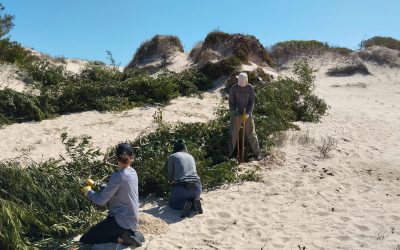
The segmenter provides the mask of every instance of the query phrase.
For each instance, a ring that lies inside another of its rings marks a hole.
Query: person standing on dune
[[[248,77],[246,73],[242,72],[237,76],[238,82],[231,87],[229,97],[229,108],[231,112],[231,116],[229,128],[229,146],[228,148],[229,152],[228,156],[232,157],[234,152],[235,146],[237,142],[238,138],[238,132],[241,123],[245,123],[245,130],[244,132],[249,143],[251,148],[251,150],[254,155],[254,160],[261,160],[260,149],[257,136],[255,129],[254,120],[252,114],[254,109],[255,101],[255,95],[254,88],[248,81]]]

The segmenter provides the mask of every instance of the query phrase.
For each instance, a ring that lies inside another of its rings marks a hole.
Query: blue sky
[[[263,0],[250,0],[246,1],[228,0],[94,0],[0,0],[6,6],[6,12],[15,15],[15,27],[11,33],[11,38],[27,46],[54,56],[63,55],[67,57],[106,61],[106,51],[110,50],[117,61],[124,66],[129,62],[140,43],[157,34],[170,34],[179,36],[186,50],[190,50],[195,43],[205,38],[208,33],[216,29],[231,33],[244,33],[254,35],[267,47],[277,42],[294,39],[326,41],[334,45],[344,46],[355,49],[363,38],[378,35],[400,38],[400,0]]]

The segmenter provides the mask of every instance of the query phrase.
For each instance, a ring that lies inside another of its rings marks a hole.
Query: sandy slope
[[[158,236],[148,235],[148,241],[143,249],[299,249],[299,247],[307,249],[400,249],[400,131],[400,88],[399,69],[385,69],[367,65],[374,76],[358,76],[335,78],[327,77],[323,74],[331,65],[321,66],[317,79],[317,92],[332,108],[319,124],[299,124],[303,130],[299,132],[288,131],[285,145],[275,152],[274,163],[265,161],[260,163],[263,177],[263,183],[247,183],[229,186],[203,194],[205,214],[181,221],[176,213],[165,207],[163,202],[149,203],[143,204],[142,211],[151,213],[162,218],[170,224],[166,234]],[[321,158],[316,147],[320,142],[320,137],[331,136],[337,140],[337,149],[331,152],[332,157],[328,159]]]
[[[297,132],[287,131],[284,145],[276,150],[273,159],[258,163],[262,169],[263,183],[251,182],[223,187],[203,194],[205,214],[183,220],[179,219],[178,213],[167,208],[164,201],[150,198],[142,202],[141,211],[159,217],[169,224],[167,233],[159,235],[146,234],[147,241],[143,249],[298,249],[304,246],[309,249],[400,249],[400,131],[400,70],[367,65],[373,76],[328,77],[323,74],[334,65],[325,59],[312,63],[317,69],[317,92],[331,107],[329,114],[316,124],[299,124],[303,131]],[[109,113],[89,112],[67,115],[51,120],[13,125],[0,129],[0,159],[14,158],[25,154],[38,162],[63,152],[59,137],[64,130],[73,135],[88,134],[92,136],[94,145],[104,149],[120,141],[133,139],[143,132],[149,132],[155,128],[152,116],[157,109],[153,107],[144,107],[120,113]],[[221,98],[217,92],[206,93],[204,98],[179,98],[164,108],[164,119],[169,122],[205,121],[213,118],[213,108],[217,106]],[[322,159],[316,147],[320,142],[320,137],[333,137],[337,142],[337,149],[331,152],[332,158]]]
[[[93,111],[64,115],[51,120],[45,120],[41,122],[30,122],[6,126],[0,130],[0,152],[1,150],[0,160],[10,159],[14,158],[31,159],[35,161],[42,161],[59,155],[64,153],[63,145],[61,143],[60,136],[62,132],[66,132],[72,136],[78,136],[84,134],[92,136],[93,146],[104,151],[110,146],[123,141],[135,139],[138,135],[151,132],[156,128],[153,117],[154,113],[157,111],[157,107],[140,107],[128,111],[115,113],[111,112],[101,112]],[[221,95],[218,89],[204,94],[202,98],[196,97],[180,97],[174,100],[163,109],[163,119],[167,122],[204,122],[214,117],[214,110],[219,104],[221,100]]]

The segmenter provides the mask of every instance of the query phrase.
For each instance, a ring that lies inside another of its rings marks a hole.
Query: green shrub
[[[391,49],[400,50],[400,40],[394,39],[396,38],[388,37],[376,36],[362,42],[361,45],[364,48],[366,48],[374,46],[381,46],[386,47]]]
[[[236,58],[233,57],[229,58],[223,59],[215,63],[209,62],[204,65],[200,70],[200,71],[206,75],[211,79],[215,80],[222,76],[230,76],[233,72],[237,72],[241,64],[241,61]]]
[[[213,87],[211,80],[204,74],[196,70],[186,70],[180,73],[164,72],[155,77],[141,70],[131,69],[121,72],[115,67],[111,67],[99,62],[88,63],[79,74],[68,73],[63,66],[58,66],[46,61],[38,61],[23,65],[28,81],[39,94],[34,96],[9,90],[0,92],[4,97],[0,102],[0,124],[33,120],[39,120],[59,114],[92,110],[108,111],[118,111],[125,110],[148,103],[166,103],[180,95],[187,95],[198,94]],[[12,100],[19,98],[17,102]]]
[[[0,41],[0,62],[14,63],[20,65],[32,62],[34,58],[27,49],[26,49],[19,44],[20,43],[10,41],[9,39],[3,39],[1,40]]]
[[[0,90],[0,125],[5,124],[27,120],[34,120],[39,121],[47,117],[40,107],[39,100],[38,98],[24,93],[20,93],[10,89]]]
[[[46,247],[46,242],[65,238],[81,232],[97,222],[100,218],[104,217],[104,208],[96,209],[79,193],[79,189],[83,184],[84,180],[89,177],[99,180],[110,174],[112,170],[103,166],[96,158],[100,156],[99,151],[88,148],[89,137],[69,138],[63,133],[62,138],[70,159],[65,164],[58,160],[50,160],[41,164],[34,164],[27,166],[23,166],[15,162],[0,162],[0,226],[0,249],[21,249],[36,246],[41,248]]]

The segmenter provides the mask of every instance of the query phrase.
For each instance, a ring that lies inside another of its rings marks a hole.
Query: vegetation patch
[[[371,38],[362,42],[362,47],[364,48],[368,48],[374,46],[380,46],[396,50],[400,50],[400,40],[390,37],[375,36]]]
[[[351,76],[355,74],[369,75],[371,74],[366,66],[362,63],[360,63],[353,65],[349,65],[341,67],[332,68],[327,71],[326,73],[328,76],[332,76],[341,77]]]
[[[195,63],[203,60],[208,50],[214,51],[220,55],[221,59],[232,57],[239,59],[242,63],[247,63],[256,57],[259,62],[257,63],[264,63],[271,66],[272,62],[271,59],[266,49],[262,45],[256,37],[250,35],[236,34],[230,34],[223,32],[215,31],[208,34],[201,46],[201,50],[200,48],[194,48],[200,52],[191,52],[192,55],[196,54],[197,55],[194,59]]]
[[[184,52],[184,50],[180,40],[177,36],[168,36],[156,35],[150,40],[143,42],[140,46],[135,53],[134,57],[130,63],[128,64],[127,68],[132,68],[138,65],[146,62],[149,58],[158,57],[165,57],[169,53],[178,51],[179,52]]]
[[[305,41],[303,40],[292,40],[290,41],[280,42],[272,46],[269,51],[272,59],[275,65],[279,67],[289,61],[294,59],[298,60],[299,57],[320,55],[325,53],[330,52],[346,56],[350,55],[353,52],[350,49],[341,47],[333,47],[326,43],[314,40]]]

